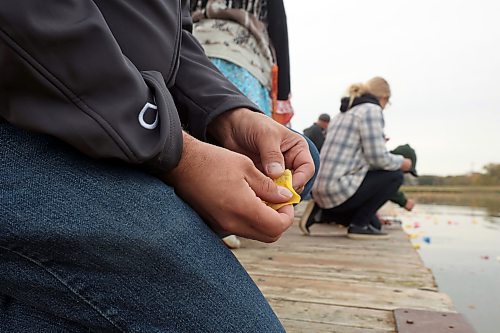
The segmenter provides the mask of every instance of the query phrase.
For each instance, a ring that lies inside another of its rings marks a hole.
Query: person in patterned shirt
[[[319,173],[312,191],[314,201],[309,204],[299,226],[305,234],[309,234],[309,227],[316,222],[315,217],[318,210],[322,209],[321,220],[339,223],[348,227],[347,236],[354,239],[384,239],[389,236],[381,230],[381,224],[376,215],[377,210],[396,193],[403,180],[403,172],[410,172],[412,164],[411,160],[400,155],[391,154],[385,146],[383,109],[388,105],[391,94],[390,87],[386,80],[380,77],[374,77],[365,83],[351,85],[341,102],[340,113],[332,119],[326,139],[321,151]]]

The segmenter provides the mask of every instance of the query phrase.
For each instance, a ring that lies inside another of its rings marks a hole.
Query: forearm
[[[400,191],[397,191],[390,199],[390,201],[395,203],[399,205],[401,207],[405,207],[406,203],[407,203],[407,199],[404,193]]]
[[[36,0],[13,1],[5,0],[0,7],[0,47],[2,71],[0,78],[0,87],[10,87],[0,94],[1,102],[8,103],[9,107],[0,109],[1,116],[15,125],[54,136],[72,145],[87,155],[98,158],[116,158],[132,164],[147,163],[150,170],[166,170],[174,166],[178,161],[180,149],[181,130],[176,108],[161,76],[158,72],[141,73],[124,55],[97,6],[90,0],[69,0],[61,2],[49,2],[42,4]],[[156,109],[148,107],[152,104]]]

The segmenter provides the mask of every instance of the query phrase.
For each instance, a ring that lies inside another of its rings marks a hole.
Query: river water
[[[415,207],[414,211],[409,213],[395,206],[389,211],[402,220],[404,230],[408,233],[415,248],[417,248],[423,261],[433,272],[440,291],[449,295],[452,299],[458,312],[464,315],[469,323],[476,329],[477,333],[500,333],[500,217],[497,209],[475,207],[438,204],[423,204],[419,203]]]

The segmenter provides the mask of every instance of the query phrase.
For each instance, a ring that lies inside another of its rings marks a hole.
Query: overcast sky
[[[394,0],[319,0],[315,1],[285,0],[288,22],[290,48],[293,103],[295,110],[292,127],[300,131],[312,124],[322,112],[337,115],[340,98],[351,83],[364,81],[376,75],[386,77],[392,88],[392,105],[384,111],[386,124],[385,133],[389,137],[388,148],[392,149],[400,144],[409,143],[415,148],[418,157],[417,170],[420,174],[453,175],[482,170],[485,164],[500,161],[500,0],[424,0],[416,1]]]

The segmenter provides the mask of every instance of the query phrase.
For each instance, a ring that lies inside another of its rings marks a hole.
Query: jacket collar
[[[378,100],[374,95],[370,94],[365,94],[363,95],[355,98],[349,108],[349,104],[350,98],[348,97],[343,97],[341,100],[340,112],[345,112],[356,106],[361,104],[368,103],[375,104],[380,106],[380,104]]]

